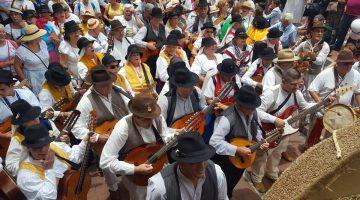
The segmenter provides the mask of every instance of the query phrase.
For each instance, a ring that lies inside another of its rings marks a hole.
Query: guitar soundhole
[[[244,163],[245,161],[243,157],[241,156],[240,155],[239,159],[241,163]]]

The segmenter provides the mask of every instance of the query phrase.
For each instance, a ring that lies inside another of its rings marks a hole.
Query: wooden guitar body
[[[2,170],[0,173],[0,199],[11,200],[21,200],[26,199],[22,192],[20,190],[17,186],[17,185],[12,178],[6,171]]]
[[[184,128],[191,120],[191,117],[195,114],[193,113],[186,115],[179,119],[174,122],[171,126],[171,128],[180,129]],[[199,124],[196,130],[195,131],[199,132],[201,136],[202,134],[203,136],[205,129],[205,116],[204,118]]]
[[[6,120],[1,124],[0,125],[0,134],[2,133],[6,133],[10,131],[11,131],[11,118],[10,118]]]
[[[110,135],[112,132],[116,124],[119,120],[117,119],[115,119],[111,121],[106,121],[104,122],[100,125],[96,127],[95,128],[95,133],[102,135]],[[101,153],[105,144],[103,143],[95,143],[91,145],[96,155],[101,156]]]
[[[232,164],[236,167],[240,169],[244,169],[252,165],[252,164],[255,160],[256,154],[256,152],[251,152],[253,153],[249,156],[229,156],[229,159]],[[249,147],[252,145],[256,144],[257,143],[253,141],[249,141],[243,138],[233,138],[229,143],[238,147]]]
[[[261,83],[262,83],[263,76],[257,75],[253,76],[250,78],[256,82]]]
[[[11,132],[9,131],[5,133],[0,132],[0,157],[5,157],[11,140]]]
[[[124,160],[125,161],[129,163],[131,163],[137,166],[141,164],[146,163],[149,158],[163,147],[163,144],[157,143],[153,143],[151,144],[146,144],[139,147],[137,147],[131,150],[126,156]],[[137,185],[142,186],[147,186],[148,184],[148,179],[152,176],[160,171],[168,160],[167,161],[167,156],[168,155],[164,154],[158,160],[153,163],[151,163],[153,167],[152,173],[148,175],[143,175],[135,174],[137,175],[128,176],[128,177],[131,181]]]
[[[161,49],[151,50],[146,47],[145,48],[141,48],[142,55],[141,59],[142,63],[146,63],[150,57],[157,57],[159,55],[160,51],[160,50]],[[156,42],[154,41],[150,41],[147,43],[154,44],[155,46]]]
[[[63,178],[59,181],[58,188],[58,200],[86,200],[87,198],[87,194],[90,188],[91,182],[91,178],[88,172],[86,172],[81,190],[82,191],[78,194],[77,195],[76,190],[80,174],[80,170],[67,170],[65,173]]]

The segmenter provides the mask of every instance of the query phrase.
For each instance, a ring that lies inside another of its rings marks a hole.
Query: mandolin
[[[153,57],[157,57],[159,55],[160,51],[160,49],[158,48],[155,50],[151,50],[146,47],[144,48],[140,48],[142,53],[142,55],[141,59],[142,63],[146,63],[147,62],[149,58]],[[148,43],[155,45],[156,45],[156,42],[154,41],[148,41]]]
[[[24,200],[26,199],[22,192],[21,191],[17,186],[16,182],[14,179],[6,169],[5,166],[0,172],[0,199],[9,200]]]
[[[88,163],[91,150],[89,141],[87,142],[83,159],[79,170],[74,170],[72,169],[65,172],[64,177],[60,181],[58,187],[58,200],[66,200],[70,199],[83,200],[87,200],[87,194],[90,188],[91,182],[91,178],[88,171],[86,169]],[[94,128],[96,119],[96,115],[95,111],[91,111],[88,123],[88,127],[90,131],[94,131]]]
[[[102,123],[102,124],[95,127],[94,132],[101,135],[110,135],[112,132],[116,124],[119,120],[120,119],[115,119],[111,121],[106,121]],[[106,144],[102,143],[94,143],[93,145],[92,143],[92,148],[95,154],[100,157],[104,146]],[[94,115],[96,115],[95,112]]]
[[[81,113],[79,112],[81,111],[75,110],[74,110],[69,117],[65,120],[64,127],[61,131],[60,133],[55,140],[55,141],[59,141],[61,136],[65,135],[69,135],[70,134],[73,127],[79,118]]]
[[[40,114],[40,117],[45,118],[46,112],[49,111],[58,111],[62,109],[62,108],[65,104],[69,103],[69,99],[65,98],[62,98],[51,107],[44,111]]]

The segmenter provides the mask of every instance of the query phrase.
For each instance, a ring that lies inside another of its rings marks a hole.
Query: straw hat
[[[299,57],[295,55],[295,53],[290,49],[284,49],[280,51],[279,50],[278,57],[273,60],[273,62],[277,63],[282,62],[287,62],[298,61],[299,59]]]
[[[256,9],[254,9],[254,5],[251,5],[253,4],[249,1],[244,1],[240,6],[240,7],[244,7],[249,9],[253,11]]]
[[[97,28],[99,26],[100,22],[99,20],[95,18],[92,18],[88,20],[87,23],[87,28],[90,30]]]
[[[21,41],[25,42],[29,41],[34,40],[46,34],[46,30],[42,29],[40,29],[35,25],[27,25],[24,29],[25,34],[23,36],[21,39]]]

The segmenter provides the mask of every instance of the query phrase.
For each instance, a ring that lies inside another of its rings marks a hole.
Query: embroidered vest
[[[159,28],[158,35],[156,35],[150,25],[145,27],[147,28],[147,33],[144,39],[143,39],[145,42],[154,41],[156,42],[156,46],[157,48],[161,48],[162,47],[162,43],[166,40],[165,30],[165,26],[161,24],[160,24]]]
[[[128,81],[132,89],[135,93],[138,93],[144,91],[148,89],[145,79],[145,77],[144,75],[139,79],[134,68],[127,63],[124,68],[125,70],[125,77]],[[145,70],[149,78],[150,84],[154,86],[154,82],[152,76],[150,72],[150,69],[147,64],[143,63],[141,64],[144,65]]]
[[[218,96],[218,95],[220,92],[222,88],[221,79],[220,75],[218,72],[216,75],[212,77],[214,85],[215,85],[214,96],[214,97]],[[234,91],[234,95],[230,97],[227,97],[225,98],[221,101],[220,102],[225,105],[229,105],[235,102],[235,95],[237,87],[238,86],[235,86]]]
[[[70,89],[70,85],[65,86],[65,90],[66,94],[63,94],[61,93],[57,90],[51,85],[47,82],[45,82],[42,87],[44,89],[48,90],[51,94],[55,101],[56,102],[60,101],[60,99],[65,98],[70,99],[68,100],[72,100],[73,98],[73,96]]]

